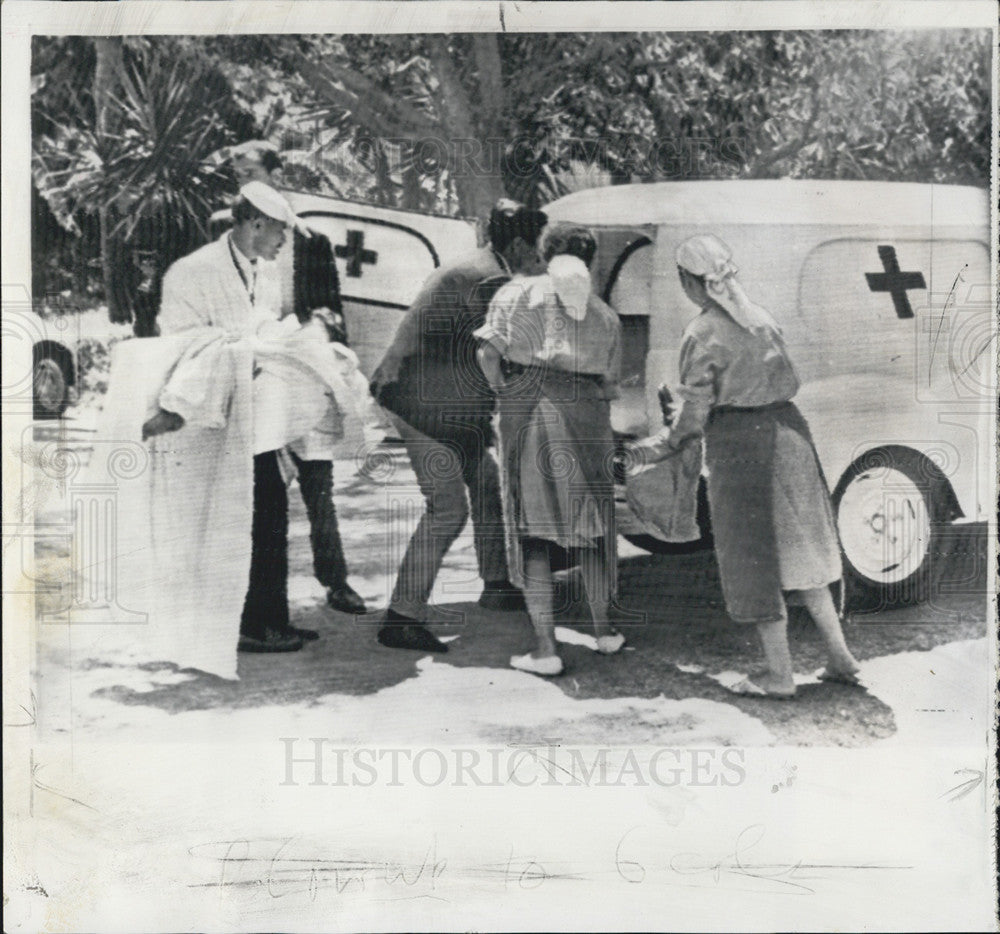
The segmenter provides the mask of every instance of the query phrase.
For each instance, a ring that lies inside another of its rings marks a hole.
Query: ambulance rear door
[[[592,272],[597,293],[618,313],[622,328],[622,366],[619,398],[612,402],[612,425],[615,431],[624,436],[641,436],[646,433],[648,424],[646,408],[648,354],[650,347],[650,318],[655,246],[655,227],[601,228],[596,230],[600,248]]]

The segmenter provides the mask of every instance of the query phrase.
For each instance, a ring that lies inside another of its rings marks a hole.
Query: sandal
[[[596,638],[596,646],[599,653],[606,655],[613,655],[620,651],[626,643],[625,637],[618,630],[612,630],[611,635],[601,636]]]

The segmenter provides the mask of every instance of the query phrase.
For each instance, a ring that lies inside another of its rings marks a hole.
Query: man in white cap
[[[328,437],[319,432],[314,432],[288,447],[297,471],[299,489],[307,509],[315,577],[326,589],[328,605],[342,612],[360,615],[367,611],[363,599],[350,586],[333,497],[333,450]],[[333,248],[328,237],[314,230],[305,230],[300,226],[292,231],[291,241],[280,250],[277,259],[277,273],[280,280],[281,314],[292,314],[303,324],[315,316],[322,316],[330,340],[347,346],[347,335],[342,312],[339,281]],[[221,150],[217,157],[230,165],[240,186],[260,181],[271,186],[280,184],[282,161],[274,146],[261,140],[254,140]]]
[[[158,320],[163,337],[201,327],[221,328],[235,337],[266,337],[277,321],[276,278],[262,267],[274,260],[285,241],[290,227],[298,223],[289,203],[281,194],[262,182],[252,182],[242,187],[233,208],[233,228],[216,240],[174,263],[164,276],[162,305]],[[287,596],[287,548],[288,514],[287,490],[276,448],[260,450],[264,433],[255,411],[252,547],[250,577],[240,627],[240,651],[293,652],[318,634],[290,626]],[[143,425],[143,439],[181,428],[186,421],[181,413],[167,409],[161,396],[161,410]]]

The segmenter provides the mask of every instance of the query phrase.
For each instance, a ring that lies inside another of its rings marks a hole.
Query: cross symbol
[[[335,246],[335,254],[338,258],[347,259],[346,273],[348,277],[360,278],[362,274],[362,264],[376,264],[378,257],[378,252],[364,249],[364,232],[357,230],[347,230],[346,244]]]
[[[884,269],[884,273],[864,273],[871,292],[887,292],[891,294],[898,318],[910,318],[914,316],[907,294],[908,289],[927,289],[923,275],[919,272],[901,272],[895,249],[892,245],[880,245],[877,250]]]

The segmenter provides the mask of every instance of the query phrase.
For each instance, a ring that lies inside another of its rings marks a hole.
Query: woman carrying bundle
[[[791,400],[800,386],[774,317],[750,300],[739,284],[729,248],[714,235],[699,235],[686,240],[675,252],[682,288],[702,312],[687,327],[681,345],[680,369],[682,408],[659,456],[674,456],[704,436],[710,511],[723,592],[728,613],[736,621],[756,625],[768,669],[729,688],[736,693],[785,698],[795,694],[784,591],[799,591],[824,640],[829,660],[819,678],[856,684],[859,666],[846,644],[828,585],[841,579],[840,551],[829,496],[806,422]],[[644,456],[641,443],[633,452],[640,461]]]

